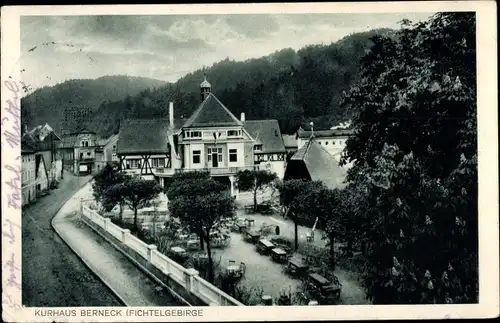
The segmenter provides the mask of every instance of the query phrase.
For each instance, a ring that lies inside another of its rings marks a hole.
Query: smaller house
[[[47,124],[43,126],[39,125],[30,131],[25,133],[25,135],[30,137],[32,141],[36,141],[37,154],[42,154],[44,158],[43,158],[48,175],[49,183],[53,180],[58,181],[62,178],[62,170],[63,168],[62,157],[58,148],[62,137],[57,133]]]
[[[95,160],[96,160],[96,148],[98,148],[98,138],[96,133],[85,128],[62,137],[62,138],[59,144],[59,148],[63,159],[63,167],[69,171],[76,174],[90,174],[97,171]]]
[[[115,134],[106,139],[97,139],[96,155],[95,153],[96,158],[95,162],[96,166],[96,170],[98,171],[103,168],[106,164],[119,163],[119,159],[117,155],[117,144],[119,136],[118,134]]]
[[[243,112],[241,119],[243,121],[244,127],[253,138],[255,140],[253,144],[254,164],[264,166],[264,168],[276,173],[279,178],[283,178],[285,168],[286,152],[279,126],[278,120],[245,120]]]
[[[321,145],[317,142],[315,138],[310,138],[291,158],[287,165],[284,176],[284,180],[293,179],[301,179],[315,181],[322,181],[329,189],[338,188],[342,188],[346,186],[345,182],[347,174],[346,170],[340,166],[337,160]]]
[[[36,175],[36,171],[35,150],[32,146],[27,143],[27,141],[22,139],[21,142],[21,166],[22,180],[21,184],[22,198],[22,206],[26,205],[30,203],[36,199],[35,183]]]

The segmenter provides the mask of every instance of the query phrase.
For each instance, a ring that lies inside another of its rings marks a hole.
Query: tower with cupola
[[[204,80],[200,85],[201,94],[201,98],[202,102],[206,99],[211,92],[211,85],[207,80],[205,74]]]

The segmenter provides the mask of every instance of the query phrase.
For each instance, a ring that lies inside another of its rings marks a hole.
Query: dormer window
[[[202,132],[200,131],[189,131],[185,132],[185,137],[188,138],[201,138],[202,136]]]
[[[227,136],[230,137],[236,137],[241,136],[241,130],[228,130],[227,132]]]
[[[261,152],[262,150],[262,145],[258,144],[260,145],[254,145],[254,151],[257,152]]]

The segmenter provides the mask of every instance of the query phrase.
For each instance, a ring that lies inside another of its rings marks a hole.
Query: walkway
[[[53,219],[52,224],[57,233],[105,284],[128,306],[183,306],[177,300],[148,277],[119,251],[80,220],[79,215],[80,198],[88,199],[91,195],[91,187],[88,183],[68,201],[64,205]]]
[[[54,231],[51,222],[61,206],[88,181],[88,177],[76,177],[65,171],[64,178],[60,183],[59,188],[50,191],[50,195],[40,198],[35,202],[22,210],[22,304],[28,307],[70,307],[93,306],[123,306],[121,302],[81,260]]]

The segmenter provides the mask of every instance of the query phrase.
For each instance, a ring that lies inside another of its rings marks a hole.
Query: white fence
[[[165,274],[171,277],[188,291],[192,293],[209,305],[228,306],[245,306],[243,304],[222,291],[205,280],[198,276],[198,272],[191,268],[185,268],[166,256],[157,251],[155,245],[148,245],[139,239],[132,235],[128,229],[124,229],[112,223],[110,219],[102,217],[98,213],[82,204],[81,209],[83,217],[97,225],[139,254],[159,270]]]

